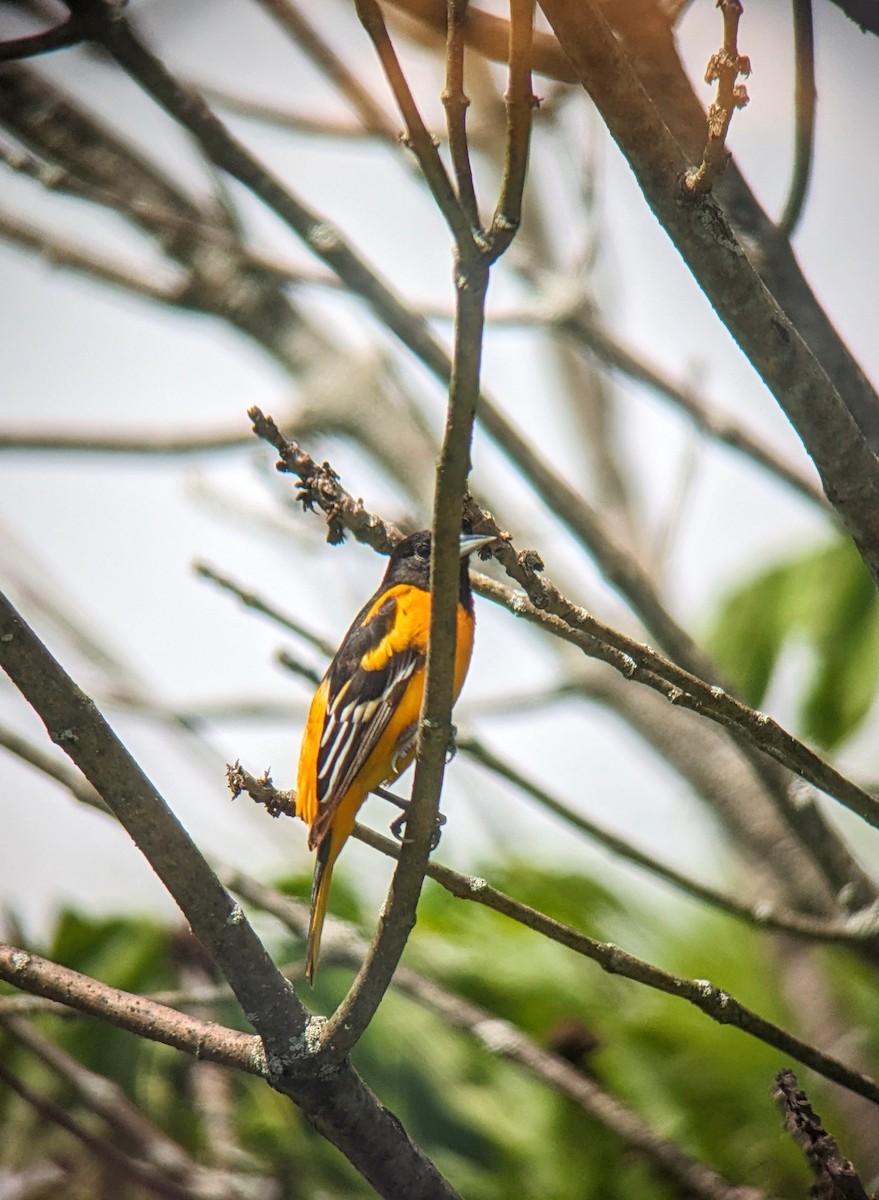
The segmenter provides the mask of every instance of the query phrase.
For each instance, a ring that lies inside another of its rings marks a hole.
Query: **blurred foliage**
[[[761,704],[783,652],[794,645],[806,646],[811,658],[809,677],[801,693],[799,717],[804,735],[826,748],[833,748],[857,730],[874,701],[879,681],[879,593],[849,539],[841,539],[766,570],[734,589],[724,598],[709,635],[709,648],[751,706]]]
[[[578,1067],[638,1112],[655,1130],[735,1181],[759,1186],[780,1197],[802,1197],[808,1184],[805,1163],[782,1127],[769,1095],[775,1071],[788,1064],[783,1056],[735,1030],[719,1027],[684,1002],[605,974],[594,964],[479,905],[464,903],[428,882],[406,962],[520,1029],[542,1046],[581,1045]],[[637,1196],[668,1200],[680,1194],[645,1161],[574,1104],[402,994],[392,992],[352,1057],[371,1086],[469,1200],[504,1200],[511,1195],[616,1200]],[[575,873],[556,874],[522,863],[491,867],[491,882],[523,900],[602,939],[621,941],[674,973],[707,977],[774,1021],[793,1025],[778,988],[771,938],[719,915],[685,907],[686,919],[626,907],[593,880]],[[92,1020],[42,1016],[37,1026],[87,1066],[116,1080],[148,1117],[201,1161],[211,1161],[203,1121],[193,1100],[195,1061]],[[277,1181],[283,1198],[366,1197],[373,1194],[342,1157],[308,1127],[291,1104],[255,1078],[233,1076],[234,1129],[254,1173]],[[62,914],[50,946],[33,948],[120,987],[143,992],[180,985],[181,934],[133,917],[99,921],[70,912]],[[66,1197],[99,1194],[87,1156],[71,1147],[71,1139],[0,1090],[1,1166],[17,1168],[57,1156],[78,1166]],[[879,1067],[879,1002],[867,971],[827,948],[829,978],[846,979],[839,998]],[[34,1086],[98,1128],[67,1086],[4,1034],[0,1047],[4,1062]],[[308,1001],[328,1012],[350,982],[351,970],[327,965]],[[289,933],[268,939],[277,962],[300,962],[303,948]],[[812,1075],[802,1080],[832,1130],[836,1118],[828,1090]],[[232,1001],[211,1006],[215,1020],[245,1027]],[[342,878],[338,896],[351,917],[359,916],[357,900]],[[308,881],[286,880],[282,890],[301,897]],[[125,1181],[125,1196],[147,1195]]]

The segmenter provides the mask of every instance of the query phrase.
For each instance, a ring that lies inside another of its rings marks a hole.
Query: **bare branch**
[[[795,88],[795,118],[794,163],[791,181],[783,212],[778,225],[779,231],[784,237],[791,238],[799,223],[808,190],[814,153],[815,118],[816,98],[813,16],[811,0],[793,0],[796,81]]]
[[[251,1074],[266,1076],[269,1072],[260,1038],[188,1016],[155,1001],[114,988],[80,973],[15,947],[0,944],[0,978],[19,989],[64,1005],[88,1016],[95,1017],[152,1041],[157,1041],[186,1053],[209,1059]]]
[[[360,21],[373,43],[406,126],[407,143],[415,154],[431,192],[454,237],[460,253],[465,254],[473,244],[474,231],[468,216],[457,197],[434,141],[422,119],[392,44],[377,0],[355,0],[355,5]]]
[[[330,659],[335,651],[334,645],[328,640],[302,624],[296,619],[283,613],[260,597],[256,593],[237,584],[230,578],[203,562],[197,561],[192,564],[197,575],[216,584],[222,589],[237,597],[243,606],[266,616],[277,624],[293,633],[318,650],[325,658]]]
[[[732,449],[779,479],[826,513],[833,513],[824,494],[811,480],[772,452],[763,442],[732,418],[713,409],[705,398],[691,385],[675,380],[656,364],[649,361],[634,347],[582,312],[568,320],[563,318],[559,323],[559,330],[577,344],[596,355],[606,365],[645,385],[687,414],[700,434]]]
[[[747,105],[749,99],[745,86],[737,83],[738,76],[750,76],[750,60],[739,54],[737,44],[738,25],[743,11],[741,0],[718,0],[718,7],[722,9],[724,34],[722,49],[711,56],[705,74],[705,83],[717,82],[717,95],[708,112],[708,137],[700,167],[684,176],[684,189],[696,195],[704,195],[711,191],[718,176],[724,172],[730,155],[726,147],[726,138],[734,111]]]
[[[39,714],[52,737],[94,784],[182,909],[196,935],[223,970],[243,1008],[264,1041],[272,1086],[296,1099],[313,1125],[342,1151],[364,1176],[387,1194],[451,1198],[455,1194],[428,1158],[410,1140],[397,1119],[378,1103],[349,1064],[341,1065],[329,1076],[316,1066],[317,1033],[314,1023],[264,949],[238,905],[233,902],[152,784],[135,764],[92,703],[66,675],[5,598],[0,596],[0,663]],[[26,974],[29,961],[10,951],[8,968],[13,983]]]
[[[362,130],[392,146],[399,147],[400,130],[376,101],[357,73],[349,68],[291,0],[258,0],[262,7],[273,16],[278,23],[318,68],[336,87],[358,115],[362,124]]]
[[[207,82],[194,81],[193,85],[206,99],[220,108],[237,115],[246,117],[288,132],[335,139],[341,141],[367,141],[377,137],[377,130],[368,128],[362,121],[326,118],[304,114],[276,104],[232,93]]]
[[[36,746],[10,728],[0,725],[0,745],[21,760],[27,763],[62,785],[80,802],[101,812],[112,815],[110,810],[98,792],[78,770],[64,761]]]
[[[824,1128],[819,1117],[811,1107],[805,1093],[798,1088],[796,1076],[787,1068],[776,1075],[774,1096],[784,1116],[786,1129],[803,1150],[817,1182],[809,1193],[824,1200],[870,1200],[852,1163],[845,1158],[835,1140]]]
[[[0,63],[8,62],[30,58],[74,45],[84,39],[81,23],[72,16],[55,27],[45,31],[0,43]]]
[[[466,256],[462,250],[456,276],[456,313],[454,355],[443,444],[438,461],[432,526],[430,623],[424,696],[420,716],[415,776],[406,821],[406,837],[375,938],[347,997],[327,1024],[324,1043],[339,1060],[344,1060],[364,1031],[388,987],[415,921],[415,914],[434,835],[451,726],[460,570],[459,540],[464,496],[470,467],[470,448],[479,393],[485,300],[490,270],[483,256]]]
[[[99,1136],[89,1130],[66,1110],[36,1093],[0,1062],[0,1081],[38,1113],[42,1121],[54,1124],[62,1128],[80,1142],[95,1158],[108,1163],[122,1176],[166,1200],[193,1200],[193,1192],[156,1169],[152,1164],[138,1161],[122,1151],[114,1141]]]
[[[490,751],[478,739],[458,736],[456,747],[495,774],[513,784],[543,807],[616,855],[639,866],[688,895],[754,926],[788,933],[811,940],[847,943],[874,941],[879,933],[879,908],[874,906],[836,921],[776,910],[771,902],[746,903],[689,877],[634,846],[608,829],[586,818]]]
[[[661,1138],[621,1102],[555,1054],[543,1049],[516,1027],[454,993],[436,981],[403,965],[395,972],[392,987],[440,1015],[450,1026],[464,1030],[476,1038],[484,1049],[519,1065],[537,1080],[567,1096],[629,1145],[644,1154],[660,1171],[703,1200],[761,1200],[762,1193],[749,1188],[732,1188],[711,1169],[693,1161],[671,1142]],[[223,882],[244,900],[273,915],[298,937],[305,937],[308,923],[307,907],[235,871],[223,872]],[[353,927],[334,918],[329,922],[327,956],[351,966],[357,966],[367,951],[366,944]]]
[[[150,1121],[128,1098],[123,1089],[111,1079],[90,1070],[49,1039],[43,1036],[28,1021],[8,1016],[0,1019],[4,1029],[59,1076],[87,1108],[99,1116],[128,1145],[133,1146],[158,1183],[166,1182],[174,1188],[174,1194],[181,1194],[189,1200],[242,1200],[242,1191],[230,1174],[205,1168],[191,1158],[181,1146]],[[203,1067],[219,1070],[217,1064],[202,1062]],[[106,1145],[110,1139],[101,1139]]]
[[[502,254],[510,244],[520,224],[522,200],[526,178],[531,130],[532,110],[537,102],[532,93],[531,64],[534,9],[534,0],[510,0],[509,79],[506,95],[507,125],[504,164],[500,193],[489,233],[489,243],[493,257]]]
[[[719,1024],[733,1026],[789,1055],[818,1073],[878,1105],[879,1085],[873,1080],[762,1017],[707,980],[693,980],[674,976],[610,943],[600,942],[546,915],[494,888],[484,879],[464,875],[430,860],[424,873],[457,898],[481,904],[572,950],[596,963],[603,970],[684,1000]],[[256,802],[265,805],[275,815],[295,815],[295,800],[289,792],[277,792],[265,776],[256,782],[247,772],[241,772],[237,780]],[[401,858],[400,845],[358,823],[353,835],[367,845],[394,859]]]
[[[168,304],[178,304],[181,293],[180,285],[156,274],[134,269],[120,260],[115,260],[92,248],[84,247],[7,213],[0,213],[0,237],[13,244],[36,253],[54,267],[72,271],[152,301]]]
[[[618,40],[591,0],[541,0],[542,7],[566,52],[633,169],[647,201],[724,322],[768,386],[804,442],[819,471],[825,491],[842,518],[873,577],[879,581],[879,460],[826,371],[747,259],[746,254],[724,214],[710,196],[695,196],[683,204],[679,182],[687,168],[681,148],[651,103]]]
[[[464,48],[463,27],[467,12],[469,0],[447,0],[446,73],[442,99],[446,114],[449,148],[456,179],[459,200],[472,228],[481,229],[481,223],[471,167],[466,121],[467,110],[470,103],[464,88]]]

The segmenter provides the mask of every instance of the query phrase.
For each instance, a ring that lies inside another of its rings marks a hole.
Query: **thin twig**
[[[57,1125],[79,1141],[96,1159],[107,1163],[122,1176],[165,1200],[193,1200],[193,1193],[188,1186],[176,1182],[151,1164],[136,1160],[120,1149],[114,1140],[98,1136],[76,1119],[65,1109],[35,1092],[0,1062],[0,1082],[15,1093],[37,1113],[42,1121]]]
[[[250,443],[250,434],[242,433],[239,427],[228,431],[152,432],[147,431],[116,435],[97,430],[93,433],[69,432],[58,430],[32,431],[0,430],[0,451],[56,454],[90,454],[157,457],[180,457],[240,449]]]
[[[71,15],[67,20],[52,28],[38,33],[0,42],[0,63],[23,60],[77,44],[84,37],[81,22]]]
[[[258,0],[261,6],[269,12],[314,64],[335,86],[357,114],[362,124],[361,135],[364,131],[371,137],[377,137],[389,145],[399,146],[399,129],[377,102],[359,74],[348,67],[314,26],[291,0]]]
[[[826,1130],[811,1106],[805,1093],[799,1089],[795,1075],[787,1068],[776,1074],[774,1096],[784,1117],[785,1126],[793,1139],[803,1150],[815,1177],[815,1184],[810,1190],[810,1195],[823,1200],[871,1200],[852,1164],[842,1153],[836,1141]]]
[[[158,1002],[110,986],[83,974],[13,946],[0,944],[0,979],[24,991],[57,1002],[88,1016],[95,1017],[152,1041],[157,1041],[186,1053],[203,1057],[252,1074],[266,1076],[268,1069],[261,1042],[258,1037],[189,1016]]]
[[[225,591],[236,597],[246,607],[267,617],[281,627],[288,630],[316,649],[329,660],[336,650],[333,643],[300,622],[295,618],[281,611],[250,589],[245,588],[205,562],[197,560],[193,564],[193,568],[199,576],[216,584]]]
[[[207,1006],[226,1005],[234,999],[234,994],[227,983],[202,986],[160,990],[143,994],[142,998],[175,1010],[184,1010],[195,1007],[202,1008]],[[67,1017],[77,1016],[77,1010],[68,1007],[63,1003],[41,995],[18,994],[0,996],[0,1021],[10,1017],[28,1017],[39,1014]],[[295,978],[296,968],[291,966],[284,969],[285,977]]]
[[[588,302],[581,290],[560,281],[551,281],[546,296],[527,306],[486,309],[486,325],[495,328],[539,326],[560,333],[584,351],[595,356],[605,366],[645,385],[657,395],[668,400],[688,416],[700,434],[737,452],[793,489],[832,518],[836,515],[820,488],[799,470],[781,459],[756,436],[730,416],[717,410],[690,382],[676,379],[631,344],[602,324],[587,308]],[[419,312],[434,321],[451,322],[455,316],[449,307],[421,305]],[[316,284],[323,287],[324,279],[314,279]]]
[[[232,93],[209,82],[194,81],[194,85],[208,100],[229,112],[293,133],[344,141],[370,141],[375,139],[378,130],[369,128],[360,120],[321,117],[305,114],[277,104]],[[439,136],[434,130],[433,137]]]
[[[8,213],[0,213],[0,238],[12,244],[35,252],[51,266],[88,276],[112,287],[121,288],[132,294],[164,304],[179,304],[182,291],[180,283],[159,274],[136,269],[119,259],[113,259],[96,249],[79,245]]]
[[[130,1101],[122,1088],[110,1078],[91,1071],[54,1042],[45,1037],[24,1019],[7,1016],[1,1019],[3,1028],[58,1075],[73,1091],[85,1106],[104,1120],[126,1145],[135,1147],[138,1155],[162,1179],[179,1186],[184,1195],[195,1200],[241,1200],[242,1191],[228,1174],[203,1167],[189,1156],[182,1146],[144,1116],[143,1112]],[[203,1063],[206,1068],[219,1069],[214,1063]]]
[[[457,183],[459,201],[473,229],[480,229],[481,225],[471,166],[466,125],[467,110],[470,103],[464,88],[464,42],[463,29],[470,0],[447,0],[446,77],[441,99],[445,109],[450,153]]]
[[[488,237],[491,258],[501,255],[510,244],[520,224],[523,193],[526,179],[531,130],[532,112],[536,102],[532,92],[531,60],[534,0],[510,0],[509,79],[505,99],[507,114],[504,166],[499,196]]]
[[[62,785],[80,802],[105,814],[110,814],[110,810],[98,792],[80,771],[63,759],[37,746],[10,728],[0,724],[0,746],[22,761],[27,763]]]
[[[795,91],[795,117],[794,162],[791,181],[783,212],[778,224],[779,233],[788,238],[792,237],[800,221],[810,181],[814,152],[816,92],[813,15],[811,0],[793,0],[794,46],[796,78]]]
[[[354,0],[357,14],[365,30],[372,41],[406,126],[407,142],[416,156],[429,188],[454,237],[460,252],[464,254],[473,246],[474,231],[467,214],[458,198],[434,141],[423,121],[397,57],[377,0]]]
[[[309,664],[303,661],[286,650],[282,649],[276,652],[275,661],[286,670],[303,679],[310,685],[316,688],[321,682],[323,673]]]
[[[741,0],[717,0],[717,6],[722,10],[724,34],[722,48],[710,57],[705,74],[705,83],[717,82],[717,95],[708,112],[708,136],[701,165],[694,171],[689,172],[684,179],[684,189],[694,195],[704,195],[711,191],[717,179],[725,169],[730,153],[726,147],[726,138],[734,110],[746,106],[749,98],[745,86],[737,83],[739,75],[750,76],[750,59],[739,54],[737,44],[738,25],[743,11]]]
[[[845,943],[856,943],[875,939],[879,933],[879,910],[874,906],[836,921],[778,910],[768,901],[749,904],[689,877],[634,846],[613,832],[583,816],[489,750],[476,738],[459,736],[456,741],[458,751],[469,756],[493,773],[513,784],[543,807],[616,855],[642,868],[676,888],[722,912],[755,926],[793,934],[810,940]]]

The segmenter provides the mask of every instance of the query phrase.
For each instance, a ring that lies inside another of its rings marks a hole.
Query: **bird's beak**
[[[463,558],[491,543],[498,539],[493,535],[475,535],[461,534],[459,542],[459,547],[460,557]]]

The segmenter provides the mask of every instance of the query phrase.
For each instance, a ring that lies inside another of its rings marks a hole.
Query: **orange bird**
[[[394,548],[382,584],[353,621],[312,700],[301,745],[297,781],[297,813],[310,827],[308,845],[317,851],[307,945],[306,975],[312,983],[318,963],[321,936],[334,864],[355,823],[356,814],[371,790],[398,777],[413,760],[424,688],[431,605],[430,577],[431,531],[422,531],[406,538]],[[472,652],[475,625],[468,560],[470,554],[496,539],[466,534],[460,537],[461,556],[453,694],[456,700],[465,679]]]

